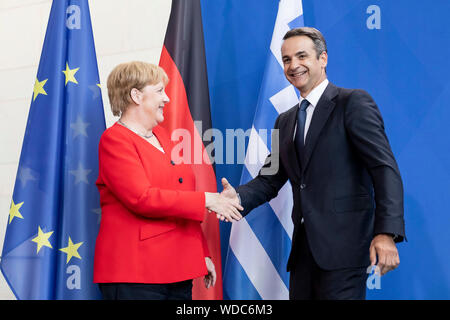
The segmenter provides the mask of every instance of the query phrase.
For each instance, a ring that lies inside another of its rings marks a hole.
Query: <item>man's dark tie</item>
[[[296,132],[295,143],[297,150],[298,155],[301,160],[302,156],[304,144],[304,132],[306,120],[306,110],[309,105],[309,102],[305,99],[301,101],[300,107],[297,116],[297,128]]]

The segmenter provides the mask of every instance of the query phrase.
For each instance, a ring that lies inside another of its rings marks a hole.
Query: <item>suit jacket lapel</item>
[[[297,153],[293,139],[294,139],[294,132],[296,125],[297,113],[299,109],[298,103],[294,108],[291,109],[292,114],[286,116],[287,120],[283,127],[280,128],[280,130],[285,130],[285,134],[282,135],[283,137],[281,146],[286,146],[286,157],[290,167],[291,167],[295,174],[298,181],[301,175],[300,166],[300,162],[298,158]]]
[[[302,171],[303,173],[306,169],[310,159],[318,138],[324,126],[335,106],[335,102],[331,100],[338,94],[338,89],[330,82],[319,100],[315,109],[313,115],[310,126],[307,133],[304,149],[302,162]]]

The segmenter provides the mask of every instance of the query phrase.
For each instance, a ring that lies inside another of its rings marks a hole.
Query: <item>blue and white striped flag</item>
[[[232,225],[229,247],[224,273],[224,296],[230,299],[288,299],[289,277],[286,268],[290,250],[293,227],[291,212],[293,203],[291,187],[288,181],[280,191],[278,196],[269,202],[255,209],[247,217]],[[303,26],[303,12],[301,0],[280,0],[279,7],[259,97],[245,161],[245,165],[241,177],[241,185],[256,177],[270,151],[270,132],[278,115],[298,103],[298,95],[295,88],[284,77],[281,55],[282,38],[288,30]]]

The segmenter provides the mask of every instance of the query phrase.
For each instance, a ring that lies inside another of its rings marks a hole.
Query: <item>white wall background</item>
[[[22,144],[32,94],[52,1],[48,0],[0,0],[0,145],[0,251],[3,246],[3,242]],[[122,62],[137,60],[158,64],[170,12],[171,0],[89,0],[92,24],[103,97],[107,127],[111,126],[116,120],[111,113],[106,90],[106,79],[113,67]],[[1,274],[0,279],[0,299],[16,299]]]

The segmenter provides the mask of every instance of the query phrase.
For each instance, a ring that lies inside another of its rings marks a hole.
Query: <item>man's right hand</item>
[[[240,201],[234,188],[228,182],[226,178],[222,178],[223,191],[219,194],[205,193],[206,199],[206,206],[209,211],[214,211],[216,214],[218,219],[222,221],[231,222],[240,220],[242,216],[239,211],[243,211],[243,207],[240,205]]]
[[[239,206],[239,210],[243,211],[243,209],[240,203],[240,200],[233,186],[228,182],[226,178],[222,178],[221,182],[222,182],[223,189],[221,193],[219,194],[230,200],[234,205]],[[217,212],[217,218],[223,221],[225,221],[224,220],[228,222],[229,220],[221,214]]]
[[[222,182],[223,189],[221,193],[221,195],[222,195],[229,199],[234,201],[239,204],[240,204],[240,202],[236,192],[233,186],[228,182],[226,178],[222,178],[221,182]]]

